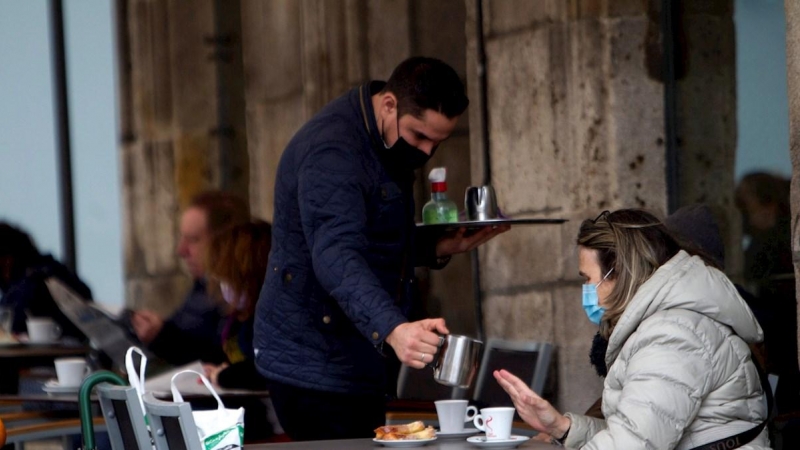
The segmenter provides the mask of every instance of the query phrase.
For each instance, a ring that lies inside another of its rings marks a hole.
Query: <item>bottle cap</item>
[[[433,183],[442,182],[446,182],[446,168],[442,167],[438,167],[432,169],[429,174],[429,181]]]
[[[431,192],[443,192],[447,191],[446,178],[446,168],[442,167],[438,167],[432,169],[429,174],[429,181],[431,181]]]

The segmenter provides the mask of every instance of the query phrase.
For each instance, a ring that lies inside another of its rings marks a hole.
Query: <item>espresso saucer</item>
[[[396,447],[401,448],[416,447],[420,447],[428,444],[437,440],[437,436],[429,439],[407,440],[381,440],[374,437],[373,441],[387,447]]]
[[[45,383],[42,387],[43,391],[52,394],[67,394],[78,393],[80,389],[81,385],[73,386],[61,386],[56,379],[51,379]]]
[[[467,428],[461,431],[457,432],[444,433],[436,429],[436,435],[438,438],[445,439],[466,438],[475,435],[481,431],[474,428]]]
[[[510,448],[514,448],[529,440],[530,438],[526,436],[516,435],[511,435],[508,439],[502,440],[488,440],[484,434],[480,436],[475,436],[467,438],[467,442],[481,448],[501,449]]]

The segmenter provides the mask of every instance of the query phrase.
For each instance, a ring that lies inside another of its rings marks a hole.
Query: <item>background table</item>
[[[16,394],[18,390],[20,370],[40,366],[52,366],[54,359],[63,357],[80,356],[88,356],[91,350],[88,346],[80,345],[67,345],[59,343],[52,344],[16,344],[0,346],[0,394]]]

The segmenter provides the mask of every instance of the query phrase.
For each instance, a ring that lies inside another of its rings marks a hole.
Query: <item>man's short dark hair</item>
[[[395,94],[398,100],[398,110],[400,115],[409,114],[415,117],[421,117],[425,110],[429,109],[440,113],[451,119],[460,116],[467,108],[469,101],[465,93],[464,85],[455,70],[443,61],[434,58],[422,57],[411,57],[401,63],[395,68],[383,90]]]

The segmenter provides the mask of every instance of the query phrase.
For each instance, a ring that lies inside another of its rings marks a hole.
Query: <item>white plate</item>
[[[57,380],[53,379],[46,382],[42,388],[44,392],[50,393],[57,394],[78,393],[80,389],[80,385],[76,386],[60,386]]]
[[[464,430],[459,432],[444,433],[436,429],[436,436],[443,439],[464,438],[474,435],[480,432],[480,431],[474,428],[468,428]]]
[[[506,440],[494,440],[488,441],[484,435],[480,436],[475,436],[467,438],[467,442],[478,447],[485,448],[501,449],[502,448],[514,448],[529,440],[530,438],[526,436],[512,435]]]
[[[388,447],[396,447],[400,448],[405,447],[420,447],[437,440],[438,439],[434,437],[429,439],[409,440],[382,440],[375,438],[372,440],[375,442]]]

